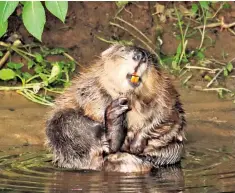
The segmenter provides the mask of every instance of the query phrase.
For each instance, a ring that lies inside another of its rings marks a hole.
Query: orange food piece
[[[131,82],[134,83],[138,83],[139,79],[139,76],[135,76],[137,75],[134,73],[131,78]]]

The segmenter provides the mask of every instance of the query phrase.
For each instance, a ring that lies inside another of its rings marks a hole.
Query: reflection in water
[[[0,177],[0,190],[7,193],[10,192],[44,192],[51,193],[80,192],[78,191],[87,192],[111,192],[109,193],[118,192],[155,192],[159,193],[176,192],[180,192],[184,187],[184,183],[183,172],[179,165],[177,166],[171,166],[164,168],[158,168],[148,174],[126,174],[89,171],[79,171],[65,170],[53,167],[51,164],[51,155],[46,154],[42,147],[22,147],[24,148],[8,149],[6,151],[1,153],[3,154],[8,153],[8,155],[0,155],[0,166],[1,170]]]
[[[83,192],[106,192],[110,193],[121,192],[149,193],[186,192],[207,192],[211,193],[220,192],[235,192],[235,161],[234,156],[225,149],[222,152],[215,144],[211,143],[214,149],[204,148],[205,144],[201,140],[201,145],[197,144],[200,151],[190,146],[194,144],[189,143],[186,159],[182,161],[183,170],[179,165],[163,168],[159,168],[148,174],[125,174],[89,171],[77,171],[60,169],[52,166],[51,161],[51,155],[46,152],[42,146],[31,146],[7,149],[0,151],[0,191],[6,193],[14,192],[35,193],[43,192],[50,193]]]
[[[150,193],[154,192],[156,193],[179,192],[182,190],[184,186],[183,173],[180,167],[173,166],[166,168],[160,168],[153,172],[149,174],[142,175],[134,174],[105,173],[101,172],[64,172],[54,172],[53,177],[56,182],[56,184],[51,183],[47,188],[47,192],[65,192],[69,190],[73,191],[96,192],[143,192]]]

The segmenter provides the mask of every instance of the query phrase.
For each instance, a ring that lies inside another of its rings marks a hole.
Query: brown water
[[[2,93],[0,96],[0,161],[0,192],[8,193],[25,192],[23,193],[34,192],[62,193],[71,192],[136,192],[204,192],[235,192],[235,106],[231,101],[219,100],[214,94],[191,91],[181,90],[181,94],[186,112],[188,124],[187,131],[186,155],[182,162],[182,168],[178,167],[162,168],[148,174],[139,175],[81,171],[83,172],[63,170],[55,168],[51,165],[51,155],[47,152],[43,146],[44,136],[43,121],[46,116],[47,108],[30,102],[20,96],[13,93]]]

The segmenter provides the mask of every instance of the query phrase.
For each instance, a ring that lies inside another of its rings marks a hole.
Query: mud
[[[46,117],[47,108],[41,105],[30,102],[26,99],[20,95],[14,92],[0,92],[0,109],[1,113],[0,120],[1,124],[0,125],[0,142],[1,146],[6,146],[10,145],[11,146],[39,144],[43,144],[44,136],[44,117]]]
[[[45,27],[42,38],[42,43],[50,47],[60,47],[67,48],[69,53],[81,64],[87,64],[93,58],[98,56],[100,52],[107,48],[108,44],[98,39],[97,36],[110,40],[123,40],[132,41],[137,45],[145,46],[129,33],[119,28],[110,25],[110,22],[115,22],[124,27],[128,27],[114,19],[118,11],[118,9],[114,2],[70,2],[65,24],[64,24],[47,11],[46,12],[47,21]],[[157,34],[156,27],[161,28],[161,39],[163,40],[163,44],[161,48],[161,52],[166,55],[174,55],[179,44],[179,40],[177,40],[175,35],[179,34],[179,30],[176,28],[177,18],[167,19],[166,23],[161,23],[156,20],[156,16],[151,16],[155,11],[155,2],[133,2],[128,4],[124,10],[117,15],[135,26],[142,32],[152,40],[153,44],[157,45]],[[205,52],[206,58],[213,58],[219,60],[224,60],[228,61],[234,58],[235,45],[233,44],[235,37],[231,33],[226,30],[220,31],[220,27],[207,29],[203,46],[204,47],[208,47]],[[17,16],[11,16],[9,24],[9,29],[8,34],[16,32],[22,36],[24,43],[31,43],[36,40],[28,33],[21,21]],[[228,10],[223,10],[219,12],[218,17],[224,16],[226,22],[233,22],[235,13],[235,4],[230,2],[231,8]],[[188,37],[188,50],[192,50],[199,47],[201,39],[200,32]],[[159,2],[172,9],[172,2]],[[190,8],[191,5],[186,2],[179,2],[184,6]],[[191,22],[190,26],[195,26],[200,25],[194,22]],[[188,21],[184,21],[186,26]]]

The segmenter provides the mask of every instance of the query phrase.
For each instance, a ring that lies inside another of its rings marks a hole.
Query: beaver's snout
[[[135,48],[135,51],[133,56],[133,60],[139,62],[143,63],[147,62],[147,55],[145,51],[146,50],[144,50],[140,48]]]

